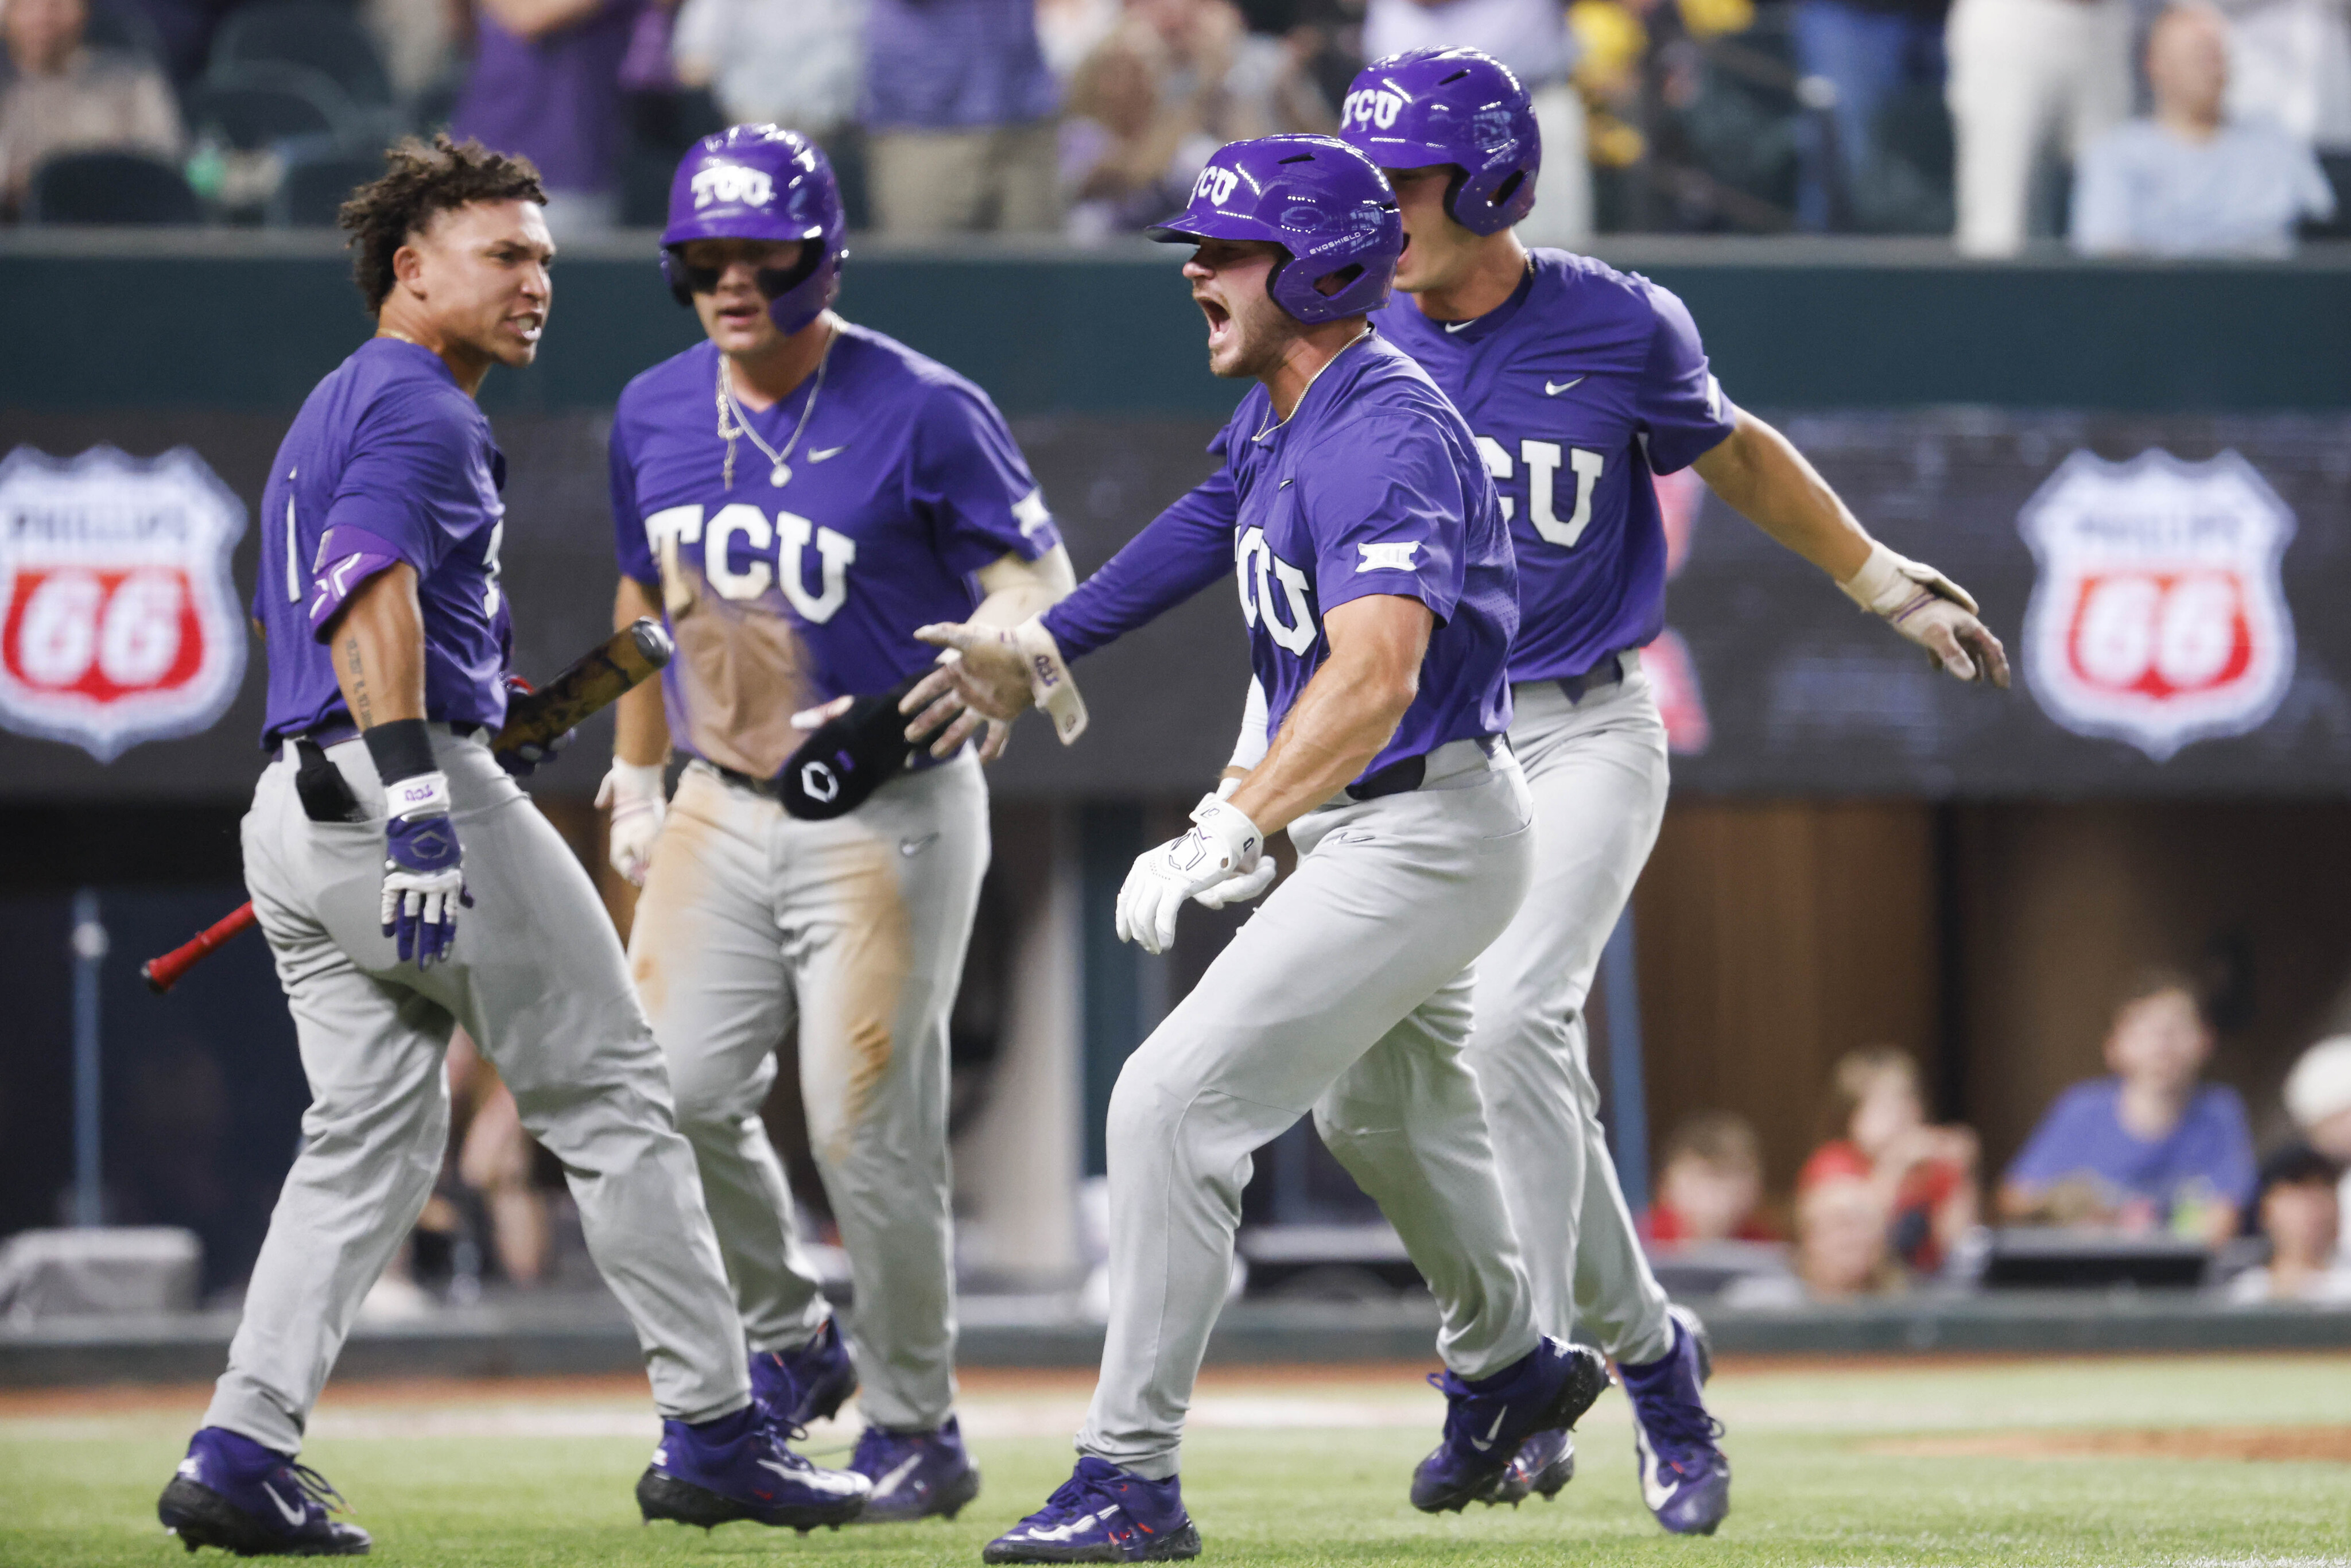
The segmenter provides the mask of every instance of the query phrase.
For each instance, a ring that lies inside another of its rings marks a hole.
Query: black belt
[[[1618,653],[1610,653],[1586,671],[1579,674],[1556,679],[1555,685],[1572,701],[1579,701],[1589,692],[1599,687],[1621,683],[1625,677],[1622,656]]]
[[[1361,802],[1416,790],[1425,781],[1428,754],[1423,753],[1403,758],[1365,776],[1345,788],[1344,793],[1352,800]],[[1476,737],[1477,743],[1489,758],[1493,757],[1501,743],[1499,737]]]
[[[356,724],[346,718],[324,723],[308,731],[291,735],[272,734],[270,743],[274,747],[287,739],[325,748],[360,738],[362,733]],[[436,727],[444,729],[455,737],[463,738],[482,731],[486,727],[478,721],[430,721]]]
[[[777,779],[761,778],[747,774],[705,759],[704,763],[727,782],[768,799],[781,800],[783,792],[782,786]]]

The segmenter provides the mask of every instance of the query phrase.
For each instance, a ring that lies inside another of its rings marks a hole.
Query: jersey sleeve
[[[1209,478],[1166,508],[1105,564],[1043,615],[1044,623],[1065,657],[1072,659],[1104,645],[1186,600],[1231,570],[1238,497],[1228,467],[1220,466]]]
[[[1435,422],[1414,413],[1399,412],[1368,417],[1351,427],[1350,438],[1322,447],[1296,481],[1311,526],[1317,559],[1315,594],[1322,613],[1358,598],[1385,594],[1417,599],[1443,623],[1450,619],[1465,584],[1467,517],[1475,499],[1462,465],[1477,457],[1447,441]]]
[[[466,506],[478,503],[477,453],[474,425],[434,390],[394,391],[372,402],[361,415],[309,569],[311,587],[307,613],[312,635],[323,639],[350,596],[383,570],[404,561],[423,580],[432,576],[458,541],[442,519],[473,515]]]
[[[624,416],[615,418],[609,443],[609,478],[617,562],[622,575],[659,592],[660,583],[658,564],[653,558],[636,497],[635,462],[630,441],[628,423]]]
[[[982,392],[965,383],[947,382],[933,385],[915,416],[911,448],[910,497],[917,515],[929,518],[939,556],[952,570],[967,574],[1012,553],[1028,561],[1039,559],[1062,541],[1040,490],[1000,413]]]
[[[1679,471],[1732,434],[1736,413],[1711,372],[1696,324],[1684,303],[1669,290],[1644,280],[1655,319],[1648,356],[1635,394],[1635,416],[1651,469],[1660,475]]]

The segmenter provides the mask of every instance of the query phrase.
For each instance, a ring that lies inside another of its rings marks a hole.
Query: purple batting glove
[[[553,740],[543,743],[527,743],[510,750],[495,753],[496,758],[505,772],[517,779],[528,778],[539,766],[552,758],[577,737],[577,729],[572,727]],[[504,678],[510,698],[531,694],[535,689],[529,681],[509,673]]]
[[[400,780],[387,789],[392,813],[387,822],[387,846],[381,908],[381,934],[395,937],[398,957],[423,969],[447,958],[453,944],[458,907],[474,903],[465,887],[462,851],[449,810],[449,790],[444,775],[436,772]]]

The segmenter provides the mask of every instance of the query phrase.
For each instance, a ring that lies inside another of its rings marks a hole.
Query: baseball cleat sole
[[[856,1523],[873,1524],[909,1522],[934,1517],[951,1521],[977,1496],[981,1489],[981,1475],[977,1467],[972,1467],[939,1492],[925,1500],[920,1507],[907,1511],[892,1511],[885,1500],[874,1500],[858,1517]]]
[[[207,1545],[242,1556],[277,1555],[366,1555],[371,1551],[371,1538],[355,1526],[339,1524],[328,1538],[291,1541],[272,1533],[260,1522],[210,1489],[183,1476],[169,1483],[158,1503],[158,1519],[191,1554]]]
[[[1012,1545],[994,1541],[983,1549],[984,1563],[1153,1562],[1189,1560],[1201,1555],[1202,1542],[1196,1527],[1188,1521],[1178,1531],[1155,1539],[1142,1553],[1132,1556],[1103,1542],[1059,1549],[1047,1542],[1029,1542]]]
[[[805,1531],[822,1526],[836,1528],[855,1519],[862,1511],[867,1498],[862,1492],[826,1501],[758,1508],[648,1467],[637,1484],[635,1496],[645,1522],[662,1520],[710,1530],[720,1524],[741,1521]]]

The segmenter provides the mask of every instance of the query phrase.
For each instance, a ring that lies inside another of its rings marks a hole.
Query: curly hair
[[[345,244],[354,251],[354,279],[371,314],[378,313],[395,283],[393,256],[411,235],[423,231],[436,214],[476,202],[547,201],[538,172],[529,159],[491,152],[474,140],[456,144],[443,131],[429,147],[412,137],[386,150],[386,173],[355,191],[339,210],[338,225],[350,235]]]

